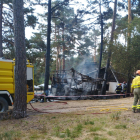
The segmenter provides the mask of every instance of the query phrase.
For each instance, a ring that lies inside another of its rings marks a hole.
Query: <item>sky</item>
[[[27,39],[31,39],[29,38],[34,34],[31,32],[37,32],[37,26],[36,29],[32,29],[31,27],[26,27],[25,30],[25,36]],[[43,8],[43,7],[38,5],[38,6],[33,7],[35,8],[35,10],[34,14],[37,15],[37,13],[42,14],[45,12],[47,12],[48,9]],[[74,5],[73,6],[73,2],[71,2],[71,7],[73,7],[76,14],[77,9],[81,7],[78,7]],[[86,5],[86,0],[82,0],[81,3],[85,5]],[[42,22],[40,18],[39,21],[40,22]],[[45,3],[47,1],[45,0],[44,0]],[[39,18],[38,16],[37,18]],[[52,1],[53,1],[54,0],[52,0]],[[46,20],[46,22],[47,22],[47,21]],[[42,2],[43,2],[43,1],[42,1]]]
[[[34,30],[32,27],[26,27],[25,30],[25,36],[27,39],[31,39],[29,38],[34,34],[31,32],[39,32],[37,30],[37,26]],[[34,13],[37,17],[39,20],[40,23],[41,21],[42,23],[41,19],[38,18],[40,17],[36,15],[39,13],[40,14],[44,14],[42,13],[46,12],[44,8],[43,7],[38,5],[39,6],[35,6],[35,10]],[[46,20],[46,22],[47,22],[47,21]]]
[[[25,30],[25,35],[27,39],[28,37],[28,40],[31,36],[32,34],[33,36],[32,32],[38,31],[36,29],[38,28],[34,29],[30,28],[32,27],[26,27]],[[34,12],[36,16],[38,14],[36,13],[43,14],[45,11],[46,13],[48,9],[46,9],[41,6],[37,5],[36,7],[35,5],[35,12]],[[71,7],[73,7],[75,11],[76,14],[77,9],[80,9],[80,6],[83,7],[81,6],[86,6],[87,3],[86,0],[82,0],[80,1],[81,5],[78,7],[77,8],[77,4],[76,6],[72,4],[74,3],[73,2],[69,3],[71,4]],[[116,12],[121,13],[122,16],[125,16],[126,14],[127,13],[122,11],[118,11]],[[109,5],[113,8],[114,7],[114,3],[112,3]],[[43,1],[41,2],[45,2],[48,0],[43,0],[45,1],[41,0]],[[39,22],[43,22],[40,20],[39,18]],[[51,0],[53,1],[55,0]]]
[[[37,31],[37,27],[34,29],[33,29],[30,27],[26,27],[25,30],[25,37],[28,39],[32,38],[30,37],[33,36],[33,32],[39,32]],[[35,6],[35,15],[37,15],[37,13],[42,14],[45,12],[47,12],[48,9],[42,8],[44,7],[37,5],[39,6]],[[79,2],[82,4],[78,7],[74,5],[72,5],[74,3],[71,3],[71,8],[72,6],[74,9],[76,14],[77,9],[80,9],[80,6],[83,7],[81,6],[86,6],[87,2],[86,4],[86,0],[83,0]],[[116,11],[119,13],[121,12],[121,15],[124,16],[126,15],[126,13],[122,11]],[[124,43],[124,40],[122,36],[121,37],[120,39],[122,40],[122,43]],[[114,3],[112,3],[110,4],[112,8],[114,7]],[[100,37],[99,35],[98,43],[100,43]],[[39,18],[39,22],[42,22],[40,18],[38,17],[36,18]],[[110,19],[110,22],[112,22],[112,19]],[[47,41],[47,37],[46,39],[45,43]],[[46,2],[46,0],[43,1]],[[47,20],[46,23],[47,25]],[[111,32],[110,30],[109,32]],[[98,27],[99,29],[99,26]]]

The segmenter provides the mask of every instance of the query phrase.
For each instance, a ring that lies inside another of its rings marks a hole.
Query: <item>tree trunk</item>
[[[108,58],[105,70],[104,77],[105,81],[103,82],[101,94],[104,95],[106,94],[106,85],[108,74],[109,66],[110,66],[111,52],[111,47],[113,43],[113,40],[115,28],[116,13],[117,4],[117,0],[115,0],[114,6],[113,19],[112,25],[111,38],[108,51]]]
[[[56,46],[57,50],[56,63],[56,72],[58,69],[58,46]],[[55,25],[55,36],[54,34],[55,38],[55,44],[57,40],[56,35],[56,22]]]
[[[128,0],[128,41],[127,41],[127,50],[129,52],[130,51],[130,48],[131,46],[130,45],[131,44],[131,29],[130,29],[130,24],[132,20],[132,15],[131,15],[131,0]],[[131,64],[129,64],[129,69],[128,69],[128,78],[127,78],[128,80],[127,80],[127,87],[129,87],[127,88],[127,93],[130,93],[130,80],[131,80],[131,74],[130,74],[131,73]],[[129,53],[128,53],[128,58],[130,58]],[[129,59],[128,59],[129,60]]]
[[[3,4],[3,0],[1,0],[0,7],[0,57],[3,57],[3,53],[2,40],[2,14]]]
[[[59,59],[59,70],[61,73],[61,56]],[[61,49],[59,46],[59,54],[61,50]]]
[[[94,62],[96,62],[96,47],[94,47]]]
[[[103,16],[101,12],[101,2],[100,0],[100,5],[99,6],[100,10],[100,14],[101,22],[100,20],[101,24],[101,40],[100,53],[100,58],[99,63],[98,74],[98,78],[100,78],[100,73],[101,65],[102,57],[103,43]]]
[[[58,59],[59,55],[59,46],[57,46],[57,52],[56,65],[56,71],[60,70],[59,69],[59,57]],[[59,28],[58,30],[58,37],[59,35]]]
[[[94,62],[96,62],[96,41],[97,39],[95,34],[94,38],[95,42],[94,51]]]
[[[62,36],[63,48],[63,59],[62,60],[63,70],[65,70],[65,50],[64,37],[64,24],[63,26]]]
[[[15,99],[13,113],[13,117],[17,119],[19,118],[23,118],[27,116],[27,111],[26,113],[27,107],[27,103],[26,105],[27,97],[27,90],[26,86],[27,82],[26,69],[26,57],[25,40],[25,36],[24,21],[23,4],[23,0],[13,0],[14,14],[14,32],[15,46],[16,50],[15,59]]]
[[[57,45],[57,51],[56,64],[56,71],[60,70],[59,69],[59,63],[58,61],[59,57],[58,59],[59,53],[59,47]]]
[[[129,26],[132,20],[131,11],[131,0],[128,0],[128,26]],[[128,37],[132,36],[131,35],[130,33],[131,33],[128,27]]]
[[[45,82],[44,91],[47,96],[48,94],[48,87],[49,83],[50,71],[50,42],[51,28],[51,0],[48,0],[48,20],[47,35],[47,47],[46,58],[45,73]]]

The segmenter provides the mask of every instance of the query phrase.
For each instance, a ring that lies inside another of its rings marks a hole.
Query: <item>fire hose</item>
[[[91,110],[96,108],[100,108],[103,107],[103,108],[99,110],[101,111],[110,111],[108,110],[115,111],[125,110],[129,110],[129,109],[125,107],[121,107],[119,106],[124,106],[124,104],[122,104],[118,106],[100,106],[92,107],[88,107],[87,110]]]
[[[33,109],[34,110],[41,113],[57,113],[64,114],[66,113],[56,112],[45,112],[41,111],[38,109],[33,107],[31,103],[29,103],[30,105]],[[67,104],[67,102],[53,102],[56,103],[62,103]]]

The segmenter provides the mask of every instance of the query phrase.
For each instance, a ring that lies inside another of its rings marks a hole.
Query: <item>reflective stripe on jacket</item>
[[[121,86],[117,86],[116,91],[121,91],[122,89],[122,87]]]

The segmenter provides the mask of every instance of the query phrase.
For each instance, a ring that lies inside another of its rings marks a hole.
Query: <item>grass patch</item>
[[[82,124],[78,124],[71,132],[69,129],[66,129],[65,134],[66,132],[67,137],[69,137],[73,139],[74,138],[79,137],[79,136],[81,133],[83,128]]]
[[[75,130],[78,134],[79,133],[81,132],[83,127],[82,124],[78,124],[75,128]]]
[[[54,116],[50,119],[55,119],[57,117]]]
[[[91,132],[90,135],[93,137],[97,136],[101,136],[101,135],[95,132]]]
[[[15,127],[18,127],[19,125],[20,124],[15,124]]]
[[[122,111],[120,112],[112,111],[110,115],[110,113],[101,113],[100,115],[100,111],[104,106],[105,105],[99,104],[103,102],[96,101],[91,101],[96,103],[101,105],[99,106],[94,110],[90,111],[86,110],[79,112],[66,113],[62,114],[58,113],[52,113],[32,115],[29,117],[22,119],[14,119],[10,120],[0,121],[0,140],[59,140],[107,140],[105,139],[110,140],[112,139],[117,140],[129,139],[127,140],[135,140],[140,139],[140,137],[138,133],[140,129],[140,127],[139,114],[134,114],[128,111]],[[130,100],[131,99],[125,99],[129,104]],[[109,103],[112,103],[113,101],[108,100]],[[81,115],[75,115],[77,114],[83,114]],[[126,106],[130,106],[128,105],[126,104]],[[98,113],[99,111],[99,114],[95,114]],[[101,109],[99,107],[101,106]]]
[[[42,125],[44,126],[40,129],[41,133],[46,134],[47,134],[47,129],[45,125]]]
[[[84,125],[94,125],[94,121],[90,121],[88,120],[84,122]]]
[[[83,127],[82,124],[78,124],[71,133],[71,138],[75,138],[80,136],[79,135],[81,132]]]
[[[116,125],[115,128],[118,129],[126,129],[128,127],[125,125],[119,124],[121,125]]]
[[[96,127],[90,127],[90,132],[95,132],[103,129],[101,128],[103,127],[98,126]]]
[[[60,135],[60,128],[61,127],[57,126],[54,128],[55,134],[55,136],[59,137]]]
[[[7,132],[0,134],[0,140],[9,140],[16,139],[20,139],[21,135],[21,132],[19,131],[7,131]]]
[[[59,138],[60,137],[61,138],[65,138],[66,136],[64,133],[60,134]]]
[[[92,140],[90,138],[86,138],[83,140]]]
[[[130,137],[130,140],[139,140],[140,139],[140,135],[136,135],[138,136]]]
[[[111,120],[119,120],[120,118],[121,112],[120,111],[118,112],[113,113],[115,114],[111,114]]]
[[[115,135],[114,134],[114,132],[112,131],[108,131],[108,133],[107,134],[111,136]]]
[[[67,137],[70,137],[71,133],[69,129],[67,127],[66,132]]]
[[[93,140],[108,140],[106,138],[102,138],[97,136],[96,137],[95,136]]]
[[[39,139],[40,137],[37,133],[33,133],[29,138],[30,140]]]
[[[54,140],[52,138],[48,137],[47,140]]]

